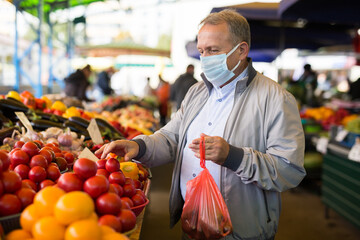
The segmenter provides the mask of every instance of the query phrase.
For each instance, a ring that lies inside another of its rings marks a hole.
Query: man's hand
[[[229,145],[224,139],[218,136],[213,136],[215,137],[205,135],[206,134],[201,134],[204,135],[205,144],[205,158],[206,160],[210,160],[217,164],[222,165],[225,161],[229,153],[230,146]],[[193,140],[191,144],[189,144],[189,148],[194,152],[196,157],[200,159],[200,153],[199,149],[201,137]]]
[[[109,153],[114,153],[125,158],[125,161],[129,161],[133,158],[136,157],[139,151],[139,146],[136,142],[132,141],[124,140],[118,140],[104,145],[94,153],[97,154],[101,154],[101,158],[105,158]]]

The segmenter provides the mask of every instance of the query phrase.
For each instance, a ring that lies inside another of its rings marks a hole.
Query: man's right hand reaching
[[[136,142],[127,140],[118,140],[104,145],[99,149],[95,152],[96,155],[101,154],[101,158],[105,158],[109,153],[114,153],[118,155],[119,156],[123,156],[125,160],[125,161],[129,161],[133,158],[137,156],[139,152],[139,146]]]

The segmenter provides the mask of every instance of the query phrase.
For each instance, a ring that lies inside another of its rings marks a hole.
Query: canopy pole
[[[42,53],[41,34],[41,29],[43,17],[43,0],[39,0],[38,10],[39,24],[37,34],[38,32],[38,45],[39,43],[38,60],[38,82],[36,87],[36,91],[35,93],[36,97],[40,97],[43,95],[42,82],[41,83],[42,75],[42,60],[41,62],[42,57]]]
[[[20,69],[18,55],[18,16],[17,18],[19,6],[19,1],[14,1],[15,9],[15,30],[14,49],[14,56],[13,61],[15,68],[15,80],[14,89],[15,91],[19,91],[20,81]]]

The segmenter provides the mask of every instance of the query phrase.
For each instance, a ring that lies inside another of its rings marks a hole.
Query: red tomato
[[[123,208],[118,216],[118,217],[121,223],[122,227],[122,232],[126,232],[129,231],[135,227],[136,223],[136,216],[134,212],[130,210],[124,209]]]
[[[11,158],[12,154],[18,150],[21,150],[21,148],[13,148],[8,155],[11,160]]]
[[[125,180],[125,184],[130,184],[135,186],[134,180],[130,178],[126,177]]]
[[[4,192],[9,193],[13,193],[15,192],[21,188],[21,179],[20,175],[13,171],[6,171],[2,173],[1,179],[3,183],[4,187]]]
[[[48,146],[45,145],[41,150],[45,150],[49,151],[52,157],[51,161],[52,159],[52,161],[55,160],[55,154],[52,148]]]
[[[141,195],[146,201],[146,195],[145,194],[142,190],[138,189],[136,189],[136,194],[137,194]]]
[[[17,196],[13,194],[5,194],[0,197],[0,216],[6,216],[18,213],[21,211],[21,202]]]
[[[29,179],[35,182],[35,183],[39,183],[46,179],[47,175],[46,171],[43,167],[37,166],[33,167],[32,167],[29,172]]]
[[[22,164],[17,165],[14,169],[14,172],[18,173],[22,180],[27,179],[28,179],[28,175],[30,170],[30,167],[28,165]]]
[[[34,140],[33,143],[34,141],[35,145],[36,143],[40,150],[44,145],[44,143],[42,141],[38,140]]]
[[[126,209],[131,210],[131,208],[128,202],[123,200],[122,201],[122,209]]]
[[[145,200],[143,196],[139,194],[136,194],[131,197],[131,198],[134,204],[134,206],[137,206],[145,203],[146,200]]]
[[[0,162],[0,174],[3,170],[3,163],[1,159]]]
[[[48,166],[48,162],[46,158],[42,155],[38,154],[38,155],[33,156],[30,161],[30,167],[32,168],[36,166],[39,166],[44,168],[45,170]]]
[[[52,165],[48,167],[46,171],[47,171],[47,178],[53,180],[51,181],[56,181],[61,175],[60,171],[57,165]]]
[[[81,158],[77,160],[76,160],[73,166],[73,169],[76,174],[81,178],[83,179],[87,179],[91,177],[96,175],[97,171],[97,167],[95,162],[89,159],[85,158]]]
[[[120,233],[122,229],[121,223],[119,219],[116,216],[107,214],[108,215],[104,215],[99,218],[98,223],[100,225],[105,225],[110,227],[115,230],[115,231]]]
[[[65,152],[64,157],[67,162],[67,164],[72,164],[74,162],[75,158],[73,154],[71,153],[66,153]]]
[[[111,159],[108,159],[105,165],[106,170],[111,173],[114,172],[119,171],[120,169],[120,164],[118,160],[114,158],[109,158]]]
[[[136,189],[143,189],[143,185],[142,182],[138,181],[140,180],[134,179],[136,180],[132,180],[134,181],[134,185]]]
[[[82,181],[75,173],[66,172],[59,177],[57,184],[57,186],[67,192],[74,191],[82,191],[83,182]]]
[[[109,176],[109,181],[110,183],[114,183],[118,184],[122,186],[125,184],[125,175],[120,171],[116,172],[112,172]]]
[[[29,205],[33,203],[33,200],[36,193],[33,189],[29,188],[22,188],[16,192],[16,195],[19,199],[21,203],[23,209]]]
[[[14,148],[21,148],[25,143],[25,142],[18,140],[20,141],[16,141],[14,145]]]
[[[31,157],[34,156],[38,154],[39,154],[40,149],[39,148],[34,142],[27,142],[21,147],[21,151],[22,150],[28,154],[30,158]]]
[[[97,168],[100,169],[105,169],[105,165],[107,161],[106,159],[100,159],[95,163],[97,164]]]
[[[121,208],[121,199],[117,194],[113,193],[105,193],[96,199],[96,211],[101,215],[109,214],[116,215],[120,212]]]
[[[53,155],[51,154],[49,150],[45,149],[42,148],[39,152],[39,156],[40,155],[44,156],[47,161],[48,165],[49,164],[51,163],[53,159]]]
[[[109,188],[109,183],[107,179],[103,176],[93,176],[85,181],[83,187],[84,191],[90,195],[94,199],[98,197],[104,193],[108,192]]]
[[[65,171],[67,168],[67,163],[65,159],[61,157],[56,157],[55,160],[56,158],[56,163],[58,166],[59,167],[60,171]]]
[[[60,157],[64,158],[64,154],[60,152],[56,152],[58,153],[55,153],[55,157]]]
[[[4,186],[1,180],[0,181],[0,197],[4,192]]]
[[[38,188],[35,182],[29,179],[26,179],[22,180],[22,188],[27,187],[33,189],[35,191],[37,191]]]
[[[122,197],[124,192],[122,186],[118,184],[114,183],[113,183],[109,185],[112,187],[110,188],[114,188],[112,190],[115,194],[116,192],[118,196]]]
[[[130,184],[125,184],[123,187],[124,192],[123,195],[127,197],[131,197],[130,198],[134,195],[135,195],[136,191],[136,189],[134,185]]]
[[[40,189],[42,189],[48,186],[52,186],[56,184],[51,180],[47,179],[46,179],[39,184]]]
[[[98,169],[96,173],[96,175],[102,175],[106,177],[107,179],[109,176],[109,172],[105,169]]]
[[[133,207],[134,205],[134,204],[131,199],[132,198],[126,197],[121,197],[121,199],[123,202],[127,202],[130,207]]]
[[[20,164],[29,164],[30,160],[29,156],[25,151],[21,150],[16,150],[15,152],[11,153],[10,152],[11,156],[10,158],[12,166],[15,167]]]

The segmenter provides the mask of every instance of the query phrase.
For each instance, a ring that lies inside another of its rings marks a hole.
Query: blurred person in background
[[[154,89],[150,86],[150,77],[147,77],[146,80],[146,84],[144,88],[144,97],[146,97],[153,96],[155,93]]]
[[[95,83],[94,94],[93,92],[95,99],[99,102],[101,102],[104,98],[104,97],[112,95],[114,91],[113,90],[111,87],[111,78],[115,71],[113,67],[110,67],[106,69],[98,74],[98,78],[96,84]]]
[[[77,69],[74,73],[70,74],[64,81],[65,81],[65,87],[64,91],[66,96],[75,97],[81,100],[87,101],[91,101],[91,100],[87,98],[86,93],[87,88],[90,86],[89,78],[92,72],[91,66],[90,65],[86,65],[85,67],[81,69]]]
[[[350,94],[351,98],[351,100],[359,100],[360,102],[360,79],[359,77],[356,81],[350,84],[349,92],[348,93]]]
[[[190,64],[191,65],[188,65],[186,69],[186,73],[183,74],[179,76],[175,82],[171,85],[170,92],[170,97],[171,101],[175,101],[176,103],[177,110],[179,109],[184,98],[187,92],[191,86],[198,82],[194,77],[194,65]]]
[[[159,75],[159,84],[155,92],[159,102],[159,106],[160,122],[162,126],[166,125],[167,121],[168,111],[169,106],[170,88],[170,84],[164,80],[160,74]]]
[[[318,84],[317,79],[317,75],[315,71],[313,71],[310,64],[305,64],[304,67],[304,71],[302,75],[300,77],[298,81],[304,90],[304,94],[305,96],[304,98],[305,104],[311,107],[317,107],[318,104],[315,95],[315,91],[317,87]]]
[[[170,226],[173,227],[181,218],[185,197],[187,182],[195,178],[201,172],[199,147],[201,134],[205,139],[205,152],[206,166],[216,183],[228,208],[234,231],[224,239],[269,240],[274,239],[278,226],[281,207],[281,192],[297,186],[306,174],[304,167],[304,134],[295,98],[276,82],[253,69],[252,60],[248,56],[250,48],[250,27],[246,19],[232,9],[209,14],[201,23],[197,45],[200,55],[203,81],[198,82],[189,89],[180,108],[166,125],[151,136],[142,135],[135,137],[132,141],[118,140],[105,145],[95,153],[104,158],[111,152],[125,156],[125,160],[136,159],[149,167],[153,167],[175,161],[173,172],[169,203],[170,215]],[[187,235],[183,234],[183,239],[190,239]]]

